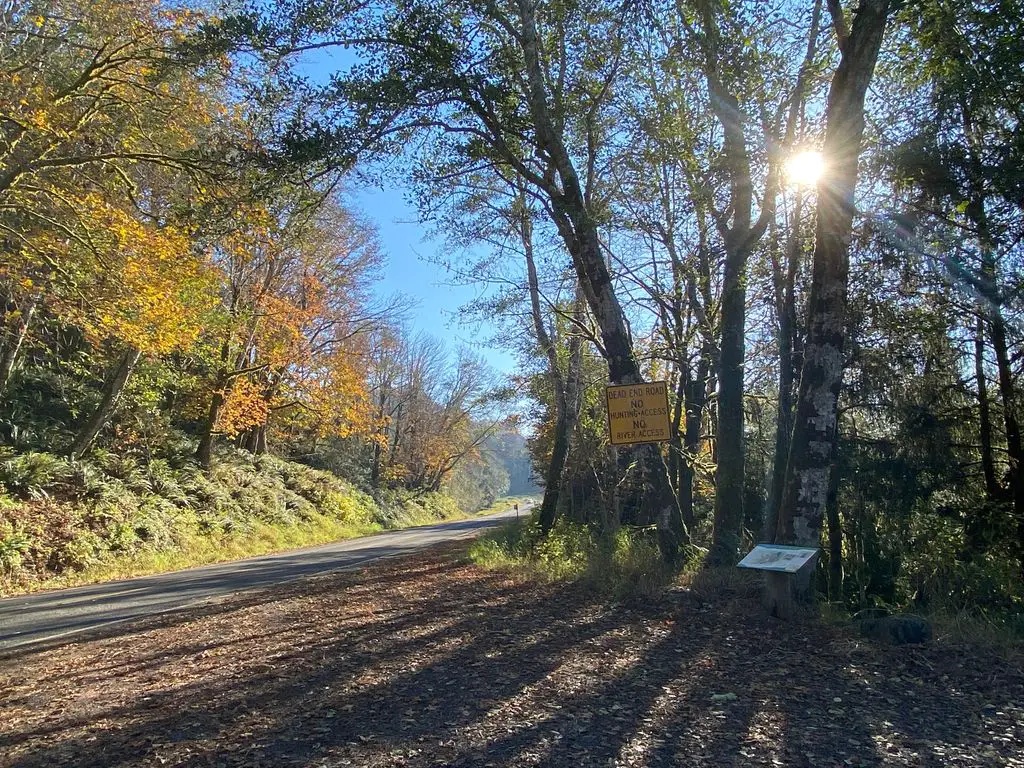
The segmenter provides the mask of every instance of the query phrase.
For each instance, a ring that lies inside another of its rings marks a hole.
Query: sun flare
[[[794,154],[786,163],[786,174],[791,184],[803,186],[812,186],[816,184],[824,172],[825,168],[824,158],[820,152],[809,150]]]

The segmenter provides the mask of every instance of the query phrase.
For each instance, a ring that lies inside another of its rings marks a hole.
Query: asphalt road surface
[[[334,570],[355,568],[372,560],[402,555],[440,543],[474,536],[515,516],[512,509],[497,514],[412,528],[324,545],[162,574],[0,600],[0,650],[65,636],[113,623],[126,621],[182,608],[249,589],[272,586],[290,580]],[[523,503],[519,514],[525,514],[530,506]]]

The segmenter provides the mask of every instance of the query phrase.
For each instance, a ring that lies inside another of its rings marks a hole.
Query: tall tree
[[[347,152],[421,131],[441,132],[467,158],[484,156],[507,166],[536,189],[571,258],[590,311],[600,331],[602,353],[608,363],[611,383],[632,384],[643,382],[626,319],[607,262],[599,229],[604,209],[598,164],[609,130],[603,111],[616,92],[621,52],[628,38],[629,10],[611,6],[581,7],[516,0],[483,6],[458,2],[443,7],[417,2],[396,4],[389,13],[359,12],[328,26],[324,7],[302,17],[302,28],[277,29],[280,50],[286,53],[316,47],[351,45],[360,48],[367,61],[333,83],[320,112],[328,112],[343,98],[345,112],[356,116],[328,141],[301,122],[294,145],[334,150],[343,138]],[[674,559],[686,536],[660,447],[645,444],[630,451],[644,489],[640,500],[648,517],[656,521],[665,558]],[[274,25],[263,20],[264,38],[274,39]]]
[[[840,3],[828,3],[840,50],[840,61],[831,82],[826,111],[826,129],[823,150],[827,169],[817,187],[817,216],[810,295],[807,307],[808,328],[779,526],[783,542],[818,547],[820,540],[835,454],[838,417],[838,399],[843,376],[846,333],[850,241],[855,210],[854,196],[865,121],[864,112],[865,98],[875,67],[889,13],[889,0],[866,0],[858,7],[848,28]]]
[[[776,435],[770,489],[764,524],[764,532],[769,539],[775,538],[792,433],[793,403],[800,356],[799,347],[802,341],[797,326],[797,280],[804,257],[804,190],[798,184],[781,259],[777,256],[777,249],[772,249],[772,276],[777,324],[778,368],[778,400],[776,412]],[[784,155],[791,153],[801,137],[811,71],[816,57],[823,1],[816,0],[813,6],[807,44],[798,74],[788,111],[782,149]]]
[[[977,323],[975,361],[982,463],[990,500],[1000,495],[995,473],[992,446],[992,422],[984,361],[986,350],[991,349],[995,362],[995,388],[1002,402],[1002,430],[1008,461],[1008,494],[1018,525],[1019,556],[1024,569],[1024,443],[1021,436],[1021,408],[1018,376],[1013,363],[1013,348],[1019,339],[1012,322],[1019,271],[1017,249],[1024,227],[1024,206],[1021,202],[1021,101],[1024,83],[1015,42],[1024,31],[1023,10],[1017,1],[993,5],[956,2],[927,2],[908,7],[905,13],[911,33],[901,53],[923,59],[916,81],[929,97],[914,122],[912,133],[903,139],[892,154],[899,187],[912,189],[914,216],[927,230],[952,230],[954,256],[948,262],[955,287],[968,287],[967,323]],[[973,546],[991,539],[994,520],[982,519],[999,504],[980,507],[978,518],[967,522]]]

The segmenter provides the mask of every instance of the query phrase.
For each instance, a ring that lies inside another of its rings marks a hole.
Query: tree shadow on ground
[[[1020,701],[1024,699],[1024,677],[1017,668],[994,669],[973,657],[941,649],[910,650],[867,647],[821,625],[786,625],[764,617],[753,600],[705,605],[680,592],[645,608],[607,605],[576,585],[523,583],[465,566],[452,551],[376,566],[362,574],[337,574],[207,607],[127,636],[7,658],[0,676],[40,676],[39,684],[15,686],[11,698],[0,703],[0,750],[15,766],[268,765],[436,766],[781,765],[1009,765],[1024,743]]]

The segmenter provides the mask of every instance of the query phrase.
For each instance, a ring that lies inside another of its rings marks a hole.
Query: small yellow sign
[[[610,442],[614,445],[624,445],[641,443],[666,442],[670,440],[671,432],[666,381],[633,385],[611,385],[606,387],[606,394]]]

